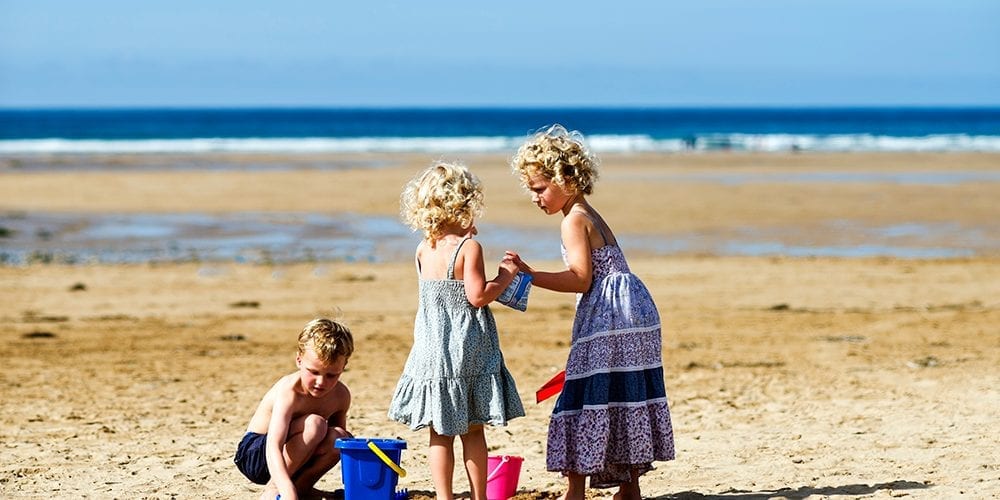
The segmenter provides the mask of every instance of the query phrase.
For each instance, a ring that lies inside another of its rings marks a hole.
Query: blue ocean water
[[[0,173],[66,167],[56,154],[193,153],[188,159],[150,155],[147,161],[127,163],[126,169],[230,168],[227,164],[201,160],[200,152],[282,153],[415,152],[436,155],[459,152],[512,152],[532,130],[556,122],[584,132],[595,152],[659,152],[721,150],[766,151],[1000,151],[1000,108],[578,109],[152,109],[0,110]],[[34,262],[142,262],[192,260],[251,262],[350,260],[398,260],[411,258],[415,235],[394,218],[364,217],[341,214],[285,214],[263,213],[213,214],[97,214],[12,212],[0,214],[0,265]],[[831,242],[818,244],[797,228],[745,228],[733,234],[618,235],[630,252],[647,254],[826,255],[845,257],[884,255],[908,258],[944,258],[995,253],[1000,246],[996,224],[972,228],[949,224],[900,224],[874,227],[861,221],[827,221]],[[740,172],[645,172],[640,175],[668,176],[670,182],[713,182],[739,184],[759,182],[859,182],[936,185],[970,182],[1000,182],[997,171],[958,169],[943,171],[866,172],[812,171],[797,173]],[[558,234],[483,223],[485,246],[502,250],[509,244],[539,258],[558,259]],[[96,155],[73,163],[74,168],[114,169],[118,166]],[[377,167],[380,160],[351,159],[345,163],[353,167]],[[240,167],[257,168],[253,160],[241,157]],[[322,162],[338,169],[336,159]]]
[[[235,151],[243,152],[509,152],[530,132],[547,124],[560,123],[584,133],[596,151],[605,152],[709,150],[785,151],[790,150],[843,151],[1000,151],[1000,108],[607,108],[585,109],[562,108],[348,109],[265,109],[0,109],[0,154],[46,153],[183,152]]]

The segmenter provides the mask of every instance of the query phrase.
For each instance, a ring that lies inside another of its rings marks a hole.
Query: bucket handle
[[[500,457],[500,463],[488,474],[487,478],[487,482],[491,481],[505,464],[511,460],[508,455],[504,455]]]
[[[373,441],[369,440],[367,443],[368,448],[401,478],[407,475],[406,471],[389,458]]]

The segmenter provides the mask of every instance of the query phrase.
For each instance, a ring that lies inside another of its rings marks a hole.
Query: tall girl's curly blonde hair
[[[443,162],[436,162],[409,181],[401,194],[400,212],[402,220],[415,231],[422,230],[426,240],[432,244],[442,236],[445,227],[457,225],[464,229],[469,228],[483,211],[483,189],[478,178],[463,165]]]
[[[561,125],[556,124],[543,128],[532,134],[511,159],[511,166],[514,173],[519,176],[523,187],[527,188],[529,177],[539,175],[568,190],[590,195],[598,177],[599,160],[586,145],[582,134],[577,131],[569,131]]]

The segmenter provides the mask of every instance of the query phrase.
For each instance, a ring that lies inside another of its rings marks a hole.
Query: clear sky
[[[616,106],[1000,105],[1000,0],[690,0],[686,1],[650,0],[503,0],[499,1],[261,0],[0,0],[0,107],[105,106]]]

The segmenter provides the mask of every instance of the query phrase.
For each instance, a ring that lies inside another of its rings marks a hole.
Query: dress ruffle
[[[464,378],[417,379],[404,374],[397,385],[389,412],[389,418],[400,422],[415,430],[431,426],[439,435],[460,435],[466,433],[470,425],[482,424],[497,425],[506,425],[509,420],[525,414],[511,374],[504,369],[504,372]]]
[[[630,471],[638,469],[641,474],[652,469],[651,462],[675,459],[672,425],[666,400],[636,407],[621,406],[590,410],[556,416],[550,420],[546,465],[548,470],[567,472],[591,476],[591,487],[612,487],[628,481]]]

